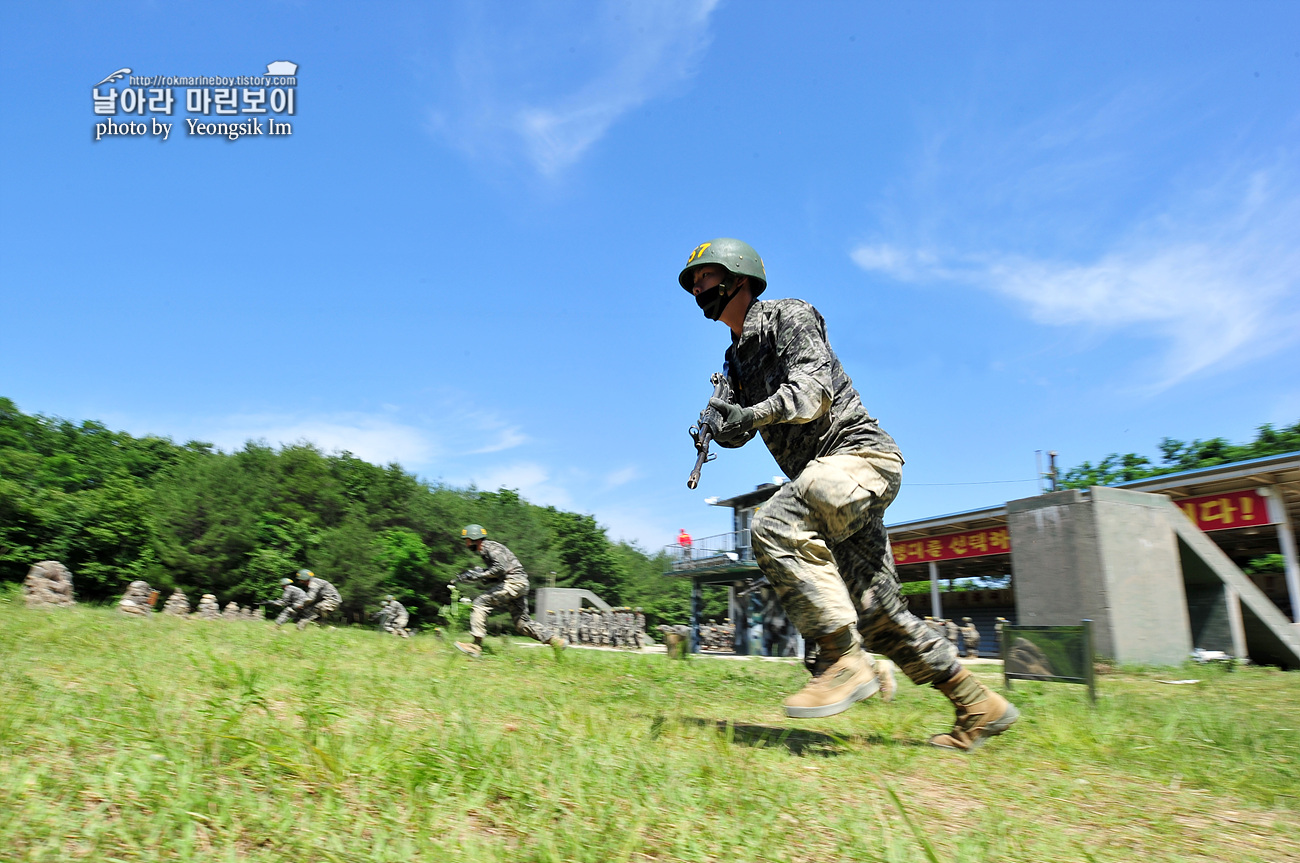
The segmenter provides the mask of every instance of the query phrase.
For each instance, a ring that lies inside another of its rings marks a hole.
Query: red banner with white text
[[[896,564],[913,564],[932,561],[941,561],[1010,553],[1009,535],[1006,526],[943,535],[914,540],[896,541],[891,543]]]

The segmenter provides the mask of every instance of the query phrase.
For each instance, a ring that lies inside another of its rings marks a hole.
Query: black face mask
[[[734,276],[728,274],[719,284],[696,295],[695,300],[706,318],[714,321],[718,321],[730,301],[735,296],[734,283]]]

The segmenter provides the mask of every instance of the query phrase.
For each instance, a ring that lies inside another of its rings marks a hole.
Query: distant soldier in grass
[[[407,638],[411,635],[406,628],[409,621],[409,612],[403,604],[396,600],[393,595],[386,595],[384,605],[384,614],[380,621],[383,630],[402,638]]]
[[[282,625],[294,615],[293,607],[306,598],[306,592],[294,584],[291,578],[282,578],[280,582],[282,589],[282,596],[277,600],[272,600],[266,604],[282,609],[273,622],[278,626]]]
[[[969,658],[978,657],[979,645],[981,636],[978,630],[973,623],[971,617],[963,617],[963,625],[960,629],[965,649],[965,656]]]
[[[829,343],[824,319],[809,303],[793,299],[759,301],[767,285],[764,265],[754,249],[741,241],[725,238],[698,245],[679,274],[679,282],[709,319],[726,323],[733,336],[723,364],[735,401],[709,400],[719,419],[714,438],[722,447],[740,447],[759,434],[785,475],[791,478],[756,513],[750,530],[757,561],[798,630],[817,645],[810,683],[784,701],[788,716],[808,718],[836,715],[881,689],[875,666],[862,647],[886,654],[915,684],[934,684],[954,705],[957,719],[951,732],[930,738],[933,746],[968,751],[1007,729],[1019,716],[1014,706],[981,684],[961,665],[950,642],[913,615],[902,598],[882,515],[899,491],[903,461],[895,441],[871,418]]]
[[[956,646],[958,642],[959,628],[953,619],[946,619],[942,621],[944,635],[950,643]]]
[[[527,611],[528,576],[516,556],[502,543],[487,539],[487,532],[480,524],[469,524],[461,532],[467,548],[479,554],[487,568],[463,574],[462,580],[481,580],[490,586],[473,601],[470,623],[472,643],[455,642],[455,648],[473,657],[481,657],[483,640],[486,635],[486,620],[492,611],[499,608],[507,608],[519,633],[544,643],[549,643],[554,647],[563,647],[565,642],[558,634],[550,633],[538,622],[532,620]]]
[[[323,618],[339,608],[342,599],[335,586],[328,581],[314,575],[310,570],[302,569],[297,572],[297,580],[305,592],[304,597],[293,605],[293,610],[298,614],[297,627],[301,632],[312,621]]]

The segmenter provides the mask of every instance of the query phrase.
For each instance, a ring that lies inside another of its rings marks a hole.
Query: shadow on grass
[[[843,754],[853,745],[882,746],[916,746],[922,744],[912,741],[901,741],[878,734],[864,735],[837,735],[809,730],[752,724],[740,724],[725,720],[716,720],[693,717],[683,717],[672,720],[682,725],[714,729],[730,743],[757,748],[784,748],[795,756],[834,757]],[[651,737],[657,737],[669,719],[663,716],[655,716],[652,722]]]

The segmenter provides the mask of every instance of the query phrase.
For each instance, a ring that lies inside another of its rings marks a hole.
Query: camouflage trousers
[[[409,613],[400,613],[394,619],[387,621],[383,624],[383,629],[387,632],[403,638],[409,637],[409,633],[406,628],[409,618]]]
[[[547,641],[549,637],[542,625],[531,619],[526,610],[526,600],[529,584],[526,578],[512,577],[490,587],[473,601],[469,625],[471,637],[482,638],[486,636],[486,621],[490,613],[496,609],[505,608],[513,619],[516,629],[522,634],[542,642]]]
[[[302,630],[311,622],[324,617],[336,610],[339,606],[339,602],[331,599],[323,599],[300,610],[297,625],[298,629]]]
[[[915,683],[943,682],[960,668],[955,647],[910,612],[903,600],[883,520],[884,511],[897,495],[901,481],[901,458],[893,453],[836,454],[814,460],[756,511],[752,524],[752,541],[756,558],[791,621],[806,639],[814,639],[853,624],[859,640],[869,650],[885,654]]]
[[[291,606],[285,606],[281,612],[277,616],[274,621],[277,626],[281,625],[293,618],[294,612]]]

